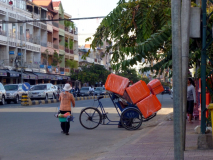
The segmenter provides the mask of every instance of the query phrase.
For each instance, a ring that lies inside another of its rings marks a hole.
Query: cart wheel
[[[80,123],[84,128],[89,129],[95,129],[100,124],[102,120],[101,118],[101,114],[99,110],[93,107],[88,107],[84,109],[83,109],[80,114],[79,119]]]
[[[136,130],[142,125],[143,119],[142,115],[140,111],[134,108],[129,108],[125,110],[124,110],[121,115],[121,123],[125,129],[130,130]]]

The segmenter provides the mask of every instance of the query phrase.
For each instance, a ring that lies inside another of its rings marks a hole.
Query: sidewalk
[[[119,148],[115,150],[112,150],[104,155],[103,155],[96,159],[97,160],[174,160],[174,152],[173,125],[173,121],[164,121],[157,125],[158,126],[152,128],[147,134],[143,135],[136,140],[126,144]],[[184,153],[184,159],[187,160],[208,160],[213,159],[213,150],[197,150],[197,140],[198,134],[195,133],[194,130],[195,127],[201,123],[197,120],[192,124],[187,123],[186,128],[186,150]]]

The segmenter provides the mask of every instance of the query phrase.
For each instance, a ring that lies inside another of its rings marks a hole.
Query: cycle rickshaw
[[[107,125],[118,125],[118,123],[122,123],[121,124],[125,129],[130,130],[137,130],[142,124],[142,122],[145,122],[155,117],[156,113],[153,114],[147,118],[144,118],[144,117],[136,105],[130,103],[124,99],[122,99],[126,101],[127,105],[125,108],[122,108],[119,102],[119,100],[123,98],[114,93],[109,93],[109,96],[113,103],[120,118],[120,121],[112,121],[108,118],[107,114],[108,114],[105,110],[103,105],[100,100],[101,98],[102,100],[103,96],[99,96],[93,101],[98,101],[98,106],[96,107],[89,107],[82,109],[79,118],[80,123],[84,128],[89,129],[94,129],[100,125],[98,124]]]

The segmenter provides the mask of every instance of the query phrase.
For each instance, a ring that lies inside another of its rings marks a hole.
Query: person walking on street
[[[66,83],[63,89],[65,91],[60,93],[59,101],[61,102],[60,107],[60,111],[58,111],[62,114],[64,114],[68,112],[71,114],[71,102],[74,108],[75,106],[75,101],[73,95],[69,92],[72,88],[69,83]],[[71,122],[61,122],[61,127],[62,131],[61,132],[67,135],[69,135],[70,123]]]
[[[187,112],[189,116],[189,120],[188,118],[189,123],[192,123],[192,118],[194,106],[196,105],[196,101],[195,86],[194,81],[190,78],[188,78],[188,82],[187,85],[188,83],[187,90]]]

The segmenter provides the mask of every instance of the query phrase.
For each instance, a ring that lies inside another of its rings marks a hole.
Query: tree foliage
[[[62,62],[63,57],[58,54],[56,50],[54,50],[53,56],[53,60],[52,65],[55,66],[56,66]]]
[[[117,7],[105,17],[94,35],[91,47],[94,49],[97,45],[101,45],[103,40],[105,40],[112,44],[107,48],[106,53],[111,49],[113,54],[112,61],[113,65],[113,69],[117,70],[121,69],[123,70],[130,66],[137,64],[137,62],[141,62],[142,58],[147,59],[146,63],[150,63],[154,61],[165,59],[163,65],[153,68],[159,71],[164,67],[171,67],[171,64],[168,59],[171,58],[171,7],[170,0],[164,0],[160,1],[156,0],[130,0],[127,2],[123,0],[120,0]],[[158,56],[159,49],[162,54]],[[113,44],[110,42],[114,41]],[[147,69],[152,69],[151,67]]]
[[[81,66],[81,71],[78,73],[73,74],[71,77],[72,79],[76,79],[76,78],[83,83],[85,83],[89,82],[90,85],[94,85],[97,83],[95,82],[100,82],[105,83],[106,80],[108,75],[110,74],[110,70],[109,72],[108,70],[103,67],[105,66],[94,64],[90,65]]]
[[[149,66],[142,68],[142,73],[150,70],[156,74],[156,75],[161,74],[164,70],[169,68],[172,69],[172,45],[171,22],[171,0],[127,0],[119,0],[118,6],[105,17],[94,35],[91,47],[94,49],[98,45],[102,45],[102,41],[105,40],[111,44],[107,49],[105,53],[112,52],[112,65],[114,70],[124,70],[128,67],[133,66],[144,59],[147,60],[141,64],[149,64]],[[201,60],[201,39],[190,39],[189,67],[192,67],[193,64],[200,64]],[[208,47],[207,54],[210,58],[213,50],[213,44]],[[208,16],[212,10],[213,12],[213,7],[208,4],[207,6],[207,10]],[[207,23],[211,25],[213,15],[211,16]],[[192,6],[196,6],[195,2],[192,0]],[[172,74],[168,74],[168,76],[172,77]],[[89,40],[90,38],[86,39]]]

